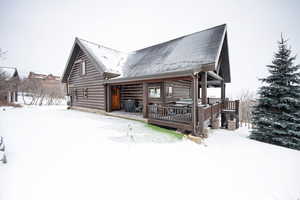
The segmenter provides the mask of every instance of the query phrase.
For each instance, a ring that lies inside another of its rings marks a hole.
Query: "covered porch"
[[[147,119],[148,123],[179,129],[184,132],[191,132],[195,135],[200,136],[203,132],[205,127],[212,125],[213,120],[221,117],[221,126],[226,129],[228,118],[234,118],[236,121],[236,127],[238,127],[238,112],[239,102],[226,100],[226,86],[224,80],[218,75],[211,71],[207,72],[202,72],[187,76],[169,78],[142,80],[144,81],[116,83],[106,85],[107,96],[107,112],[111,112],[117,114],[127,115],[133,117],[135,115]],[[212,87],[220,89],[220,98],[208,98],[207,93],[207,89]],[[128,109],[128,104],[135,105]],[[125,111],[132,113],[128,115]]]

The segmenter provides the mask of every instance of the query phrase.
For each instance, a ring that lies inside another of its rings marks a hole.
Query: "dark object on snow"
[[[0,138],[0,151],[4,152],[5,150],[5,146],[4,141],[2,135]]]
[[[0,147],[0,151],[5,152],[5,147],[4,143],[1,149]],[[1,144],[0,146],[1,148]]]
[[[287,42],[281,35],[281,39],[278,43],[278,50],[275,54],[271,65],[267,65],[270,75],[267,77],[260,80],[267,85],[261,87],[258,92],[260,96],[258,100],[258,104],[254,107],[253,115],[253,119],[252,119],[254,127],[252,132],[250,138],[260,141],[300,150],[300,101],[299,103],[300,95],[300,72],[299,74],[300,66],[295,66],[293,63],[296,57],[292,57],[290,48],[288,46]]]
[[[5,154],[4,154],[2,159],[1,160],[3,164],[6,164],[7,162],[7,158]]]

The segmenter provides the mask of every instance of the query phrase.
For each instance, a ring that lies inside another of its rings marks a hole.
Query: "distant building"
[[[4,101],[10,103],[17,102],[18,100],[18,89],[20,78],[17,69],[12,67],[0,67],[0,82],[1,80],[0,87],[0,101]]]
[[[39,81],[44,87],[49,87],[49,88],[61,85],[60,81],[60,77],[59,76],[55,76],[51,74],[46,75],[44,74],[40,74],[32,72],[30,72],[28,76],[28,79],[31,80]]]

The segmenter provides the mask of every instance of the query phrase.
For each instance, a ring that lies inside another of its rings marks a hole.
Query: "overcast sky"
[[[104,0],[63,1],[57,0],[45,1],[23,0],[25,1],[0,0],[0,48],[8,51],[5,60],[0,60],[0,66],[16,66],[22,73],[32,71],[43,73],[52,73],[56,75],[61,75],[63,71],[73,43],[76,36],[122,51],[128,51],[135,50],[172,39],[218,25],[225,23],[228,25],[228,37],[231,68],[232,83],[228,85],[227,91],[230,96],[234,96],[244,89],[256,90],[259,83],[257,79],[267,74],[266,64],[270,64],[273,54],[277,47],[277,41],[280,37],[281,31],[288,38],[294,54],[300,54],[300,1],[296,0],[244,1],[236,0],[216,1],[186,0],[182,1],[170,0],[128,1]],[[296,63],[300,63],[299,58]]]

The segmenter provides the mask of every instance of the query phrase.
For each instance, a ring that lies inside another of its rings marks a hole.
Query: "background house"
[[[17,102],[18,100],[18,89],[20,81],[20,78],[17,69],[13,67],[0,67],[0,101],[5,101],[3,102],[10,103]]]
[[[22,80],[22,83],[20,88],[22,92],[22,96],[24,103],[24,104],[35,105],[48,105],[59,104],[63,102],[65,98],[65,89],[64,85],[60,82],[60,77],[52,74],[47,74],[49,75],[32,72],[30,72],[27,77]]]

